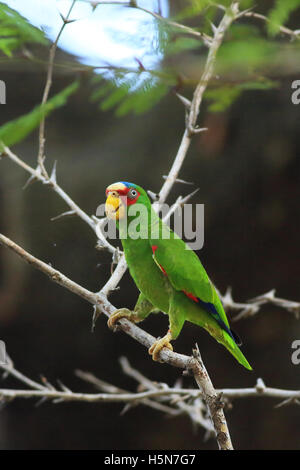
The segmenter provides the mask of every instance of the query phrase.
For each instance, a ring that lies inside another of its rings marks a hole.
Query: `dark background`
[[[201,126],[209,126],[209,132],[195,137],[179,176],[201,188],[191,202],[205,204],[205,244],[199,255],[210,276],[222,293],[231,285],[235,301],[244,301],[275,288],[279,297],[299,301],[299,186],[300,107],[291,103],[291,82],[300,77],[286,77],[277,90],[245,93],[226,113],[210,114],[204,104],[200,117]],[[90,333],[92,313],[91,305],[56,285],[2,247],[0,253],[0,334],[17,368],[35,380],[42,374],[55,385],[58,378],[74,391],[94,391],[73,375],[75,369],[86,370],[111,383],[134,391],[135,383],[121,372],[118,359],[125,355],[133,366],[152,379],[173,384],[181,375],[181,371],[152,361],[144,348],[122,333],[113,334],[106,326],[106,317],[100,317],[94,334]],[[132,181],[155,192],[159,190],[174,158],[184,129],[184,114],[182,106],[171,93],[146,115],[116,118],[112,112],[102,113],[90,100],[90,82],[83,77],[80,91],[63,107],[46,120],[46,165],[48,169],[57,160],[58,182],[88,214],[94,214],[98,205],[104,201],[106,186],[118,180]],[[3,406],[0,416],[0,449],[215,449],[215,439],[203,442],[204,431],[193,427],[188,417],[166,418],[159,412],[139,406],[120,416],[123,404],[46,403],[36,408],[33,400],[19,400]],[[0,230],[36,256],[47,262],[90,290],[98,290],[110,276],[110,255],[95,250],[96,239],[90,228],[77,218],[65,218],[52,223],[49,219],[68,209],[57,195],[39,182],[21,190],[28,177],[23,170],[4,157],[0,163]],[[291,363],[291,343],[300,337],[300,324],[290,312],[266,305],[256,316],[239,322],[234,326],[244,341],[243,351],[254,368],[252,373],[242,368],[227,351],[200,328],[187,323],[175,345],[176,351],[188,354],[197,340],[207,368],[216,388],[253,386],[259,376],[270,386],[291,389],[300,388],[299,368]],[[234,446],[240,449],[299,449],[300,407],[296,405],[274,409],[277,401],[269,398],[250,398],[235,401],[227,416]],[[1,124],[27,112],[40,102],[45,81],[44,70],[30,66],[17,65],[12,67],[1,66],[1,79],[7,83],[7,104],[0,107]],[[127,272],[121,283],[121,290],[115,292],[110,299],[116,306],[134,307],[138,291]],[[35,167],[38,141],[36,132],[13,149],[21,158]],[[157,336],[166,332],[167,318],[161,314],[147,318],[142,327]],[[52,94],[70,83],[71,77],[56,73]],[[179,185],[172,191],[169,201],[189,191],[191,187]],[[21,386],[9,378],[1,386]],[[184,385],[195,387],[191,378],[184,378]]]

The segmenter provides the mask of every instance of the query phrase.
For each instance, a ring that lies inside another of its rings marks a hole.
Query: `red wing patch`
[[[167,274],[164,268],[160,265],[159,266],[164,275],[167,276]]]
[[[165,276],[167,276],[167,274],[164,268],[155,260],[155,261]],[[158,248],[158,246],[156,245],[152,245],[151,248],[152,248],[153,256],[154,256],[156,251]]]
[[[199,299],[193,295],[194,294],[188,292],[184,290],[183,289],[184,294],[195,302],[197,302],[198,304],[199,300]]]
[[[156,249],[157,251],[158,246],[157,245],[153,245],[151,246],[152,250],[154,256],[155,254]]]

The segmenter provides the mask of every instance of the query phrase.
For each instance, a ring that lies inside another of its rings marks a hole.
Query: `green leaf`
[[[262,77],[258,77],[256,81],[249,81],[232,86],[228,85],[223,86],[218,88],[212,89],[207,90],[204,97],[211,102],[208,108],[210,112],[223,112],[235,102],[241,95],[244,91],[253,90],[268,90],[274,88],[278,86],[278,82],[273,81]]]
[[[260,78],[256,80],[258,81],[250,81],[239,84],[238,83],[238,87],[242,90],[268,90],[273,89],[279,87],[280,83],[277,81],[272,80],[262,77]]]
[[[157,102],[159,102],[168,91],[169,87],[165,84],[161,82],[154,83],[151,79],[146,83],[144,83],[143,89],[136,93],[132,95],[128,95],[126,99],[119,106],[116,111],[116,115],[120,117],[126,114],[130,111],[132,111],[136,114],[141,114],[147,111],[153,107]]]
[[[171,55],[180,53],[186,51],[198,49],[200,48],[202,44],[200,40],[189,37],[178,36],[173,39],[170,42],[167,46],[165,53],[167,55]]]
[[[100,101],[99,106],[101,110],[105,111],[116,108],[116,116],[122,116],[130,112],[140,114],[149,110],[166,95],[170,88],[176,84],[176,79],[170,75],[164,74],[157,72],[152,72],[141,70],[128,72],[122,71],[116,71],[114,77],[110,80],[104,80],[102,76],[93,77],[93,82],[98,84],[97,89],[91,94],[91,101]]]
[[[267,28],[270,35],[274,35],[278,33],[281,25],[282,27],[288,20],[292,12],[300,7],[300,0],[276,0],[275,6],[271,9],[268,15],[268,19],[270,20],[267,25]]]
[[[33,26],[17,12],[6,5],[0,2],[0,49],[6,56],[11,56],[13,51],[14,50],[27,43],[34,43],[46,44],[47,42],[43,32]]]
[[[240,3],[240,11],[247,9],[253,6],[254,4],[254,0],[241,0]]]
[[[256,37],[260,36],[260,32],[259,28],[255,25],[249,24],[241,24],[235,23],[231,25],[230,31],[228,34],[228,40],[232,41],[233,40],[249,40],[251,41],[253,37],[258,38]]]
[[[238,87],[233,87],[225,86],[220,88],[206,91],[205,98],[213,102],[208,106],[209,111],[214,112],[220,112],[224,111],[239,97],[242,92]]]
[[[11,146],[21,141],[22,140],[39,125],[40,121],[57,108],[63,106],[67,101],[68,97],[76,91],[79,85],[78,81],[74,82],[52,98],[46,103],[44,105],[40,105],[35,108],[29,113],[5,124],[0,127],[0,151],[3,151],[4,146]]]
[[[263,66],[266,67],[273,62],[278,51],[278,46],[275,42],[271,42],[263,38],[251,36],[253,37],[247,39],[233,40],[223,44],[219,52],[216,69],[218,74],[235,74],[237,78],[244,76],[248,76],[250,72],[254,71]]]
[[[187,6],[177,14],[175,19],[178,21],[192,17],[196,16],[202,13],[207,7],[211,6],[211,0],[190,0],[187,2],[189,6]]]

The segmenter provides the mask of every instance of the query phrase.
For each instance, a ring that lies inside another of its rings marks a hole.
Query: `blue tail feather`
[[[198,300],[202,307],[207,311],[212,314],[213,317],[222,329],[225,330],[228,334],[238,346],[239,346],[243,345],[238,335],[226,325],[222,319],[221,319],[219,314],[214,305],[214,304],[207,302],[202,301],[199,297]]]

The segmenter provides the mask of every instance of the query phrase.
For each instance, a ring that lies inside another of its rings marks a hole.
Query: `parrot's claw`
[[[148,351],[154,361],[157,361],[162,362],[159,357],[161,350],[165,347],[173,351],[173,348],[170,342],[172,338],[172,336],[170,332],[168,332],[164,337],[155,341],[149,349]]]
[[[135,313],[126,308],[121,308],[112,313],[109,318],[107,324],[109,328],[115,330],[116,328],[116,323],[122,318],[126,318],[131,321],[135,323],[139,321],[139,319]]]

